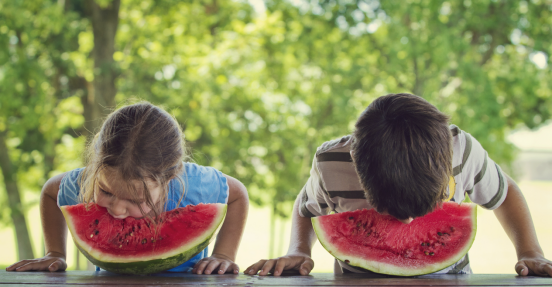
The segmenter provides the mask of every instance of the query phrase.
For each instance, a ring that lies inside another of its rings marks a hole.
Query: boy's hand
[[[516,272],[521,276],[535,275],[538,276],[547,276],[552,277],[552,261],[548,260],[539,254],[534,254],[536,255],[525,256],[521,258],[518,262],[515,267]]]
[[[259,275],[263,276],[271,273],[275,276],[280,276],[284,270],[294,270],[298,271],[302,275],[308,275],[314,267],[314,262],[309,256],[303,255],[287,255],[274,259],[266,260],[262,260],[248,267],[244,272],[244,274],[251,275],[255,275],[260,270]]]
[[[59,271],[64,271],[67,267],[66,263],[65,258],[62,254],[52,252],[41,258],[32,259],[28,260],[23,260],[16,263],[6,268],[6,271],[48,271],[52,272]]]
[[[192,273],[197,274],[212,274],[216,270],[215,274],[220,274],[229,273],[238,274],[239,270],[239,266],[226,256],[221,254],[217,254],[213,253],[212,256],[204,258],[197,262],[193,268]]]

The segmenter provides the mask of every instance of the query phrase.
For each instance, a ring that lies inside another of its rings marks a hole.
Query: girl
[[[239,268],[234,261],[244,228],[248,210],[248,197],[246,189],[241,182],[210,167],[205,167],[182,161],[185,155],[181,129],[175,120],[165,111],[149,103],[140,103],[124,107],[112,113],[107,119],[89,147],[88,165],[53,177],[46,182],[41,193],[40,206],[41,217],[45,241],[46,255],[41,258],[20,261],[8,267],[6,271],[26,271],[37,270],[62,271],[66,269],[66,247],[67,227],[59,206],[76,204],[80,202],[93,202],[106,208],[113,217],[122,219],[131,216],[136,218],[145,217],[154,218],[161,212],[190,204],[209,203],[227,203],[227,214],[216,240],[212,255],[207,257],[207,248],[193,258],[170,271],[190,271],[197,274],[226,273],[238,274]]]

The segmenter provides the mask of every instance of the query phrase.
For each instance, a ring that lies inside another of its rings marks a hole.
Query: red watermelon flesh
[[[93,263],[107,270],[122,273],[131,273],[136,274],[157,272],[175,267],[181,264],[197,254],[207,246],[212,236],[224,218],[226,209],[226,204],[201,204],[194,206],[188,206],[163,213],[160,217],[157,226],[148,219],[137,219],[130,217],[123,219],[115,219],[104,208],[94,204],[87,205],[79,204],[71,206],[61,206],[62,210],[77,246]]]
[[[472,204],[461,204],[451,203],[444,203],[442,207],[422,217],[414,219],[411,223],[405,224],[388,215],[381,215],[373,209],[339,213],[331,215],[312,218],[314,228],[322,245],[336,258],[351,265],[367,269],[379,273],[403,276],[411,276],[432,273],[448,267],[458,261],[466,254],[474,240],[476,231],[476,207]]]

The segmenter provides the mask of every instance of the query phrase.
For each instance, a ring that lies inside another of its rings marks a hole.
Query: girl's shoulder
[[[221,172],[213,167],[207,166],[197,165],[199,164],[188,162],[184,162],[184,170],[182,176],[193,177],[198,177],[216,175],[222,175],[222,172]]]
[[[169,186],[169,200],[179,202],[181,202],[180,206],[191,204],[195,205],[201,203],[226,203],[227,201],[229,189],[227,180],[223,173],[212,167],[199,165],[194,163],[184,162],[184,170],[179,178],[172,179]],[[183,183],[184,187],[180,184]]]

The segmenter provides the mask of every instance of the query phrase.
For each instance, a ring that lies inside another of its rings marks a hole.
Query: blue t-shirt
[[[184,163],[184,171],[181,177],[184,183],[186,192],[178,207],[183,207],[189,205],[196,205],[200,203],[227,203],[229,188],[226,179],[221,172],[211,167],[202,166],[192,163]],[[74,205],[79,203],[78,197],[80,189],[79,182],[79,177],[84,168],[78,168],[67,173],[61,181],[57,198],[58,206],[70,205]],[[169,188],[166,209],[168,211],[177,208],[176,206],[182,195],[182,186],[179,180],[174,179],[169,182]],[[169,270],[173,272],[189,272],[198,261],[203,258],[208,256],[208,248],[205,248],[202,252],[181,265]]]

